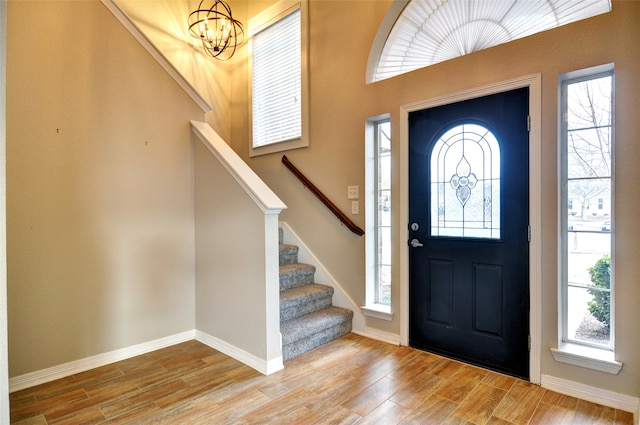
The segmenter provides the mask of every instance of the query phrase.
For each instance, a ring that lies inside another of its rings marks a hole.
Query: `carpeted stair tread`
[[[280,293],[280,306],[286,308],[299,303],[303,300],[312,300],[328,296],[331,297],[334,291],[333,287],[315,283],[301,286],[282,291]]]
[[[279,244],[279,264],[280,266],[288,264],[297,263],[298,259],[298,253],[299,249],[297,245],[283,244]]]
[[[352,328],[352,323],[350,319],[349,321],[345,321],[331,328],[325,329],[312,335],[310,335],[287,345],[283,345],[282,352],[283,360],[286,361],[305,353],[315,348],[327,343],[351,332]]]
[[[298,263],[299,246],[283,243],[283,231],[279,228],[280,316],[280,329],[282,337],[282,357],[286,361],[351,332],[352,327],[353,311],[332,306],[333,287],[315,283],[316,266]]]
[[[332,305],[332,296],[334,291],[333,287],[319,284],[308,284],[302,286],[289,289],[280,292],[280,320],[283,322],[328,307]]]
[[[297,263],[281,265],[279,269],[280,277],[280,291],[308,284],[314,283],[315,272],[316,270],[315,266],[308,264],[304,264],[295,262]]]
[[[342,324],[348,322],[350,327],[353,316],[353,311],[333,306],[320,310],[316,311],[294,319],[286,321],[281,323],[281,330],[283,346],[285,346],[322,331]]]

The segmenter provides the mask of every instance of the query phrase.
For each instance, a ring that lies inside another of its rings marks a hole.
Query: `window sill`
[[[371,317],[388,321],[392,320],[394,315],[391,311],[391,307],[386,305],[378,304],[373,304],[365,306],[361,306],[361,310],[365,316]]]
[[[574,365],[586,368],[617,375],[624,364],[615,360],[615,356],[613,351],[583,346],[577,344],[563,343],[557,348],[551,348],[551,352],[556,361]]]

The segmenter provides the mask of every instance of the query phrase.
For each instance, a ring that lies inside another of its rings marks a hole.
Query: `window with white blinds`
[[[251,54],[251,116],[252,120],[251,149],[252,156],[306,146],[308,145],[305,135],[305,95],[304,60],[303,13],[300,3],[281,2],[273,9],[265,11],[260,17],[265,23],[250,21],[252,37]]]

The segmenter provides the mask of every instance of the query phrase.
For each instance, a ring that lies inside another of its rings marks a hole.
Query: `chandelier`
[[[190,14],[188,19],[190,35],[195,38],[200,39],[205,50],[208,55],[219,60],[229,60],[233,55],[237,47],[244,39],[244,30],[242,24],[237,20],[232,17],[231,9],[226,2],[219,0],[202,0],[197,9]],[[202,4],[206,2],[213,5],[209,7]]]

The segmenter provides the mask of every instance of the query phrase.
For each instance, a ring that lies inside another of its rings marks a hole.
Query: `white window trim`
[[[390,305],[376,303],[375,298],[377,269],[376,258],[377,249],[376,226],[376,211],[377,205],[376,201],[377,197],[376,188],[376,175],[375,168],[377,165],[375,160],[376,156],[375,147],[376,147],[375,138],[376,123],[390,119],[390,114],[384,114],[366,119],[365,138],[365,172],[366,178],[365,189],[366,193],[365,200],[365,220],[366,224],[365,241],[366,248],[365,252],[366,272],[365,306],[361,306],[362,313],[366,316],[389,321],[393,320],[394,314]]]
[[[611,374],[617,375],[623,366],[621,362],[615,360],[615,353],[609,350],[603,349],[571,343],[559,343],[558,348],[551,347],[551,353],[556,361],[595,370]]]
[[[248,64],[249,100],[248,104],[249,114],[249,123],[253,123],[252,98],[252,36],[281,19],[300,9],[301,29],[301,63],[302,129],[302,137],[258,147],[253,147],[252,125],[249,125],[249,153],[251,157],[306,147],[309,145],[309,93],[308,62],[308,0],[281,0],[263,11],[248,21]]]
[[[373,303],[361,307],[362,313],[366,316],[375,318],[387,321],[392,321],[394,316],[390,305],[386,305]]]
[[[566,261],[565,242],[563,238],[567,238],[567,221],[566,212],[563,207],[563,186],[566,180],[563,163],[564,159],[563,147],[565,139],[562,117],[558,116],[558,140],[562,142],[558,144],[558,206],[558,233],[560,237],[558,241],[559,264],[558,273],[558,348],[551,347],[551,353],[556,361],[616,375],[621,369],[624,364],[616,359],[614,334],[615,326],[615,283],[612,279],[611,298],[610,304],[612,321],[610,325],[611,341],[611,346],[602,348],[565,341],[566,335],[567,312],[565,306],[566,289],[564,265]],[[612,63],[567,73],[560,76],[558,84],[558,107],[559,115],[565,112],[561,97],[563,83],[567,81],[614,71],[614,67]],[[611,257],[612,278],[615,258],[614,252],[615,246],[615,235],[612,228]],[[611,196],[614,200],[615,181],[615,156],[612,156],[612,191]],[[615,146],[615,115],[612,131]],[[611,217],[614,217],[614,206],[612,202],[611,209]]]

